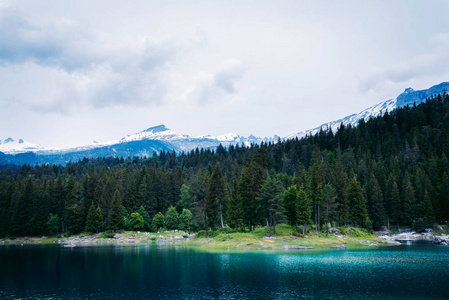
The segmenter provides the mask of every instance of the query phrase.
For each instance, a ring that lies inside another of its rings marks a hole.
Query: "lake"
[[[322,251],[308,250],[284,252],[209,253],[179,247],[151,245],[141,246],[113,246],[65,248],[58,245],[17,246],[0,246],[0,298],[111,298],[134,299],[144,298],[163,299],[181,298],[196,299],[216,298],[229,299],[243,299],[266,298],[276,299],[321,298],[346,299],[406,299],[449,298],[449,247],[428,245],[351,250],[336,250]]]

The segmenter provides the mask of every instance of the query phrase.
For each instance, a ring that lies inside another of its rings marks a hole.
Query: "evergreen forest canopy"
[[[361,120],[357,127],[341,125],[337,132],[322,130],[314,136],[246,147],[237,145],[226,149],[220,146],[215,150],[196,150],[178,155],[164,151],[151,157],[84,159],[66,166],[48,165],[24,166],[0,171],[0,236],[15,236],[89,232],[126,229],[147,230],[154,228],[178,229],[188,231],[231,227],[235,230],[246,231],[261,225],[274,232],[276,224],[287,222],[303,232],[313,229],[324,230],[330,226],[349,225],[377,229],[387,226],[412,226],[419,231],[434,222],[446,222],[449,217],[449,94],[434,96],[418,106],[401,108],[368,121]]]

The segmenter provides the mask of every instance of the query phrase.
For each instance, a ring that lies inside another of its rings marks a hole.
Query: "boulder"
[[[330,249],[347,249],[347,246],[343,245],[335,245],[330,247],[332,248]]]
[[[116,233],[115,233],[113,237],[114,239],[118,239],[121,238],[121,235],[120,235]]]
[[[330,228],[327,230],[326,229],[326,233],[331,234],[337,235],[340,236],[342,235],[340,231],[341,230],[339,230],[335,228],[332,227]]]
[[[289,249],[296,250],[301,250],[310,249],[314,249],[313,247],[309,247],[294,245],[283,245],[278,247],[280,248],[278,249],[283,250],[291,250]]]
[[[432,241],[433,244],[442,245],[448,245],[449,243],[449,237],[447,236],[435,236]]]

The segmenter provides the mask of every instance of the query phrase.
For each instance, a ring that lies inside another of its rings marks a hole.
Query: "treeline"
[[[323,230],[329,226],[349,224],[374,229],[386,226],[413,226],[420,229],[434,222],[443,222],[449,219],[449,95],[438,95],[415,107],[405,107],[367,121],[361,120],[357,127],[341,125],[337,132],[322,130],[315,135],[304,138],[259,145],[219,147],[215,150],[198,149],[182,154],[165,152],[149,157],[84,159],[66,166],[46,165],[24,166],[0,171],[0,235],[37,235],[53,233],[78,233],[84,231],[131,229],[148,230],[165,226],[170,229],[192,230],[225,227],[244,231],[262,225],[274,230],[276,224],[287,222],[303,230]]]

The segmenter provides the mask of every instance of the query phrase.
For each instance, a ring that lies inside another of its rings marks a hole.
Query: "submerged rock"
[[[294,245],[283,245],[278,247],[280,248],[278,249],[285,250],[291,250],[289,249],[295,250],[299,250],[314,249],[313,247],[309,247]]]

